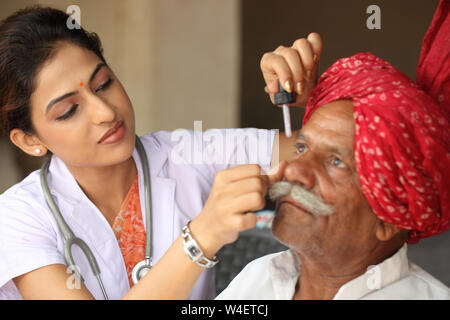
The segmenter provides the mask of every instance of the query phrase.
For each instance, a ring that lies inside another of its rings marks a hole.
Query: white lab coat
[[[153,264],[158,261],[181,232],[181,228],[201,211],[208,197],[216,172],[239,163],[231,161],[216,163],[188,162],[180,147],[180,139],[173,141],[173,132],[161,131],[145,135],[141,140],[147,153],[150,168],[153,214]],[[26,178],[0,195],[0,299],[18,299],[22,298],[14,284],[13,278],[41,267],[52,264],[65,264],[63,249],[63,237],[55,220],[45,201],[39,179],[39,170],[32,173]],[[91,249],[100,267],[102,280],[110,299],[121,299],[130,289],[124,262],[117,240],[110,225],[95,205],[87,198],[61,159],[53,155],[47,179],[52,194],[64,218],[76,236],[84,240]],[[270,156],[275,130],[270,131],[250,128],[240,129],[239,134],[255,137],[261,146],[258,162],[264,169],[270,166]],[[77,246],[73,246],[73,256],[85,281],[85,286],[96,299],[103,299],[102,293],[85,257]],[[214,268],[203,272],[191,294],[190,299],[209,299],[215,297]],[[141,162],[135,149],[133,155],[138,171],[139,189],[143,220],[145,224],[144,184]],[[214,154],[224,150],[216,150],[219,144],[213,144],[214,139],[202,139],[203,147],[214,159]],[[244,162],[249,162],[249,155],[254,145],[238,145],[245,156]],[[266,146],[270,139],[270,152],[261,152]],[[190,137],[199,136],[191,131],[186,131]],[[224,154],[229,155],[238,151],[228,151]],[[216,130],[223,135],[226,130]],[[76,286],[76,280],[70,284]],[[182,151],[174,152],[177,148]]]

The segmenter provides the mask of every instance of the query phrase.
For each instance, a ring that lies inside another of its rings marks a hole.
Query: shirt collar
[[[377,290],[381,289],[402,278],[409,272],[409,264],[407,256],[407,246],[405,243],[394,255],[377,265],[368,267],[367,271],[363,274],[343,285],[338,291],[333,300],[342,300],[359,299]],[[281,299],[288,300],[292,299],[301,270],[300,260],[293,250],[288,250],[276,256],[270,261],[269,270],[273,284],[275,299]]]
[[[407,247],[406,242],[394,255],[377,265],[368,267],[365,273],[343,285],[338,291],[334,298],[336,300],[355,299],[359,299],[377,290],[381,289],[402,278],[409,272],[409,265],[407,255]]]
[[[296,253],[292,250],[287,250],[276,256],[270,261],[269,266],[269,273],[271,277],[275,294],[275,299],[286,300],[291,300],[295,292],[295,288],[300,272],[301,268],[300,261]]]

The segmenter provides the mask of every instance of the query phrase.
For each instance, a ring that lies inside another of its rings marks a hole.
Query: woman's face
[[[85,167],[99,167],[117,164],[129,159],[134,148],[135,136],[135,127],[134,114],[131,102],[120,82],[109,68],[95,53],[72,44],[62,43],[55,53],[42,67],[36,77],[36,88],[31,97],[31,119],[37,137],[43,145],[64,161],[68,166]]]

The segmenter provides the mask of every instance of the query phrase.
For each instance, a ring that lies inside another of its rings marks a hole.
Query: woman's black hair
[[[35,78],[43,64],[51,57],[60,42],[64,41],[92,51],[105,63],[101,42],[97,34],[88,32],[81,28],[69,28],[67,21],[72,18],[64,12],[56,9],[37,5],[20,10],[7,18],[0,23],[0,114],[1,126],[4,132],[8,133],[15,128],[21,129],[28,134],[35,134],[31,120],[30,98],[35,88]]]

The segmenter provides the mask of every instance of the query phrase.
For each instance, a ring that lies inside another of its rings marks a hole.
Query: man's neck
[[[370,265],[377,265],[397,252],[400,247],[381,244],[374,247],[372,251],[368,252],[366,256],[359,256],[353,261],[340,261],[336,257],[330,258],[330,261],[317,260],[310,257],[305,257],[298,253],[301,263],[301,272],[295,290],[293,300],[324,300],[333,299],[342,286],[365,273]]]
[[[301,271],[293,298],[295,300],[332,300],[340,288],[346,283],[366,272],[366,267],[354,266],[350,271],[348,268],[347,272],[339,272],[335,270],[332,272],[327,271],[319,267],[313,263],[309,263],[306,261],[302,262],[301,267]]]

